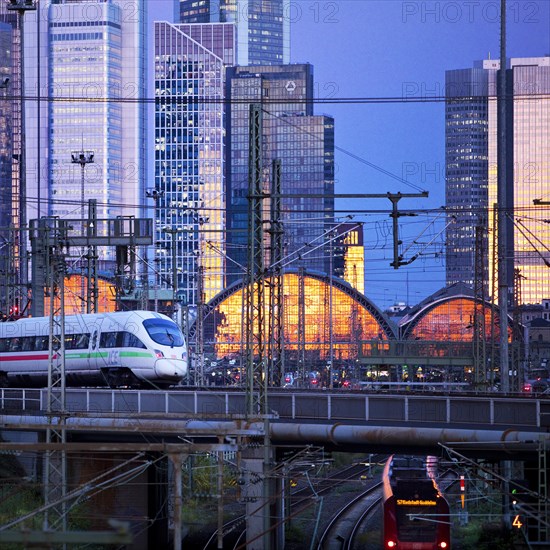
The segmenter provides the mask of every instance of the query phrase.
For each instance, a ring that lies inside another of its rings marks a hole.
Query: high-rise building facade
[[[329,269],[328,236],[334,220],[334,121],[331,117],[312,115],[313,73],[312,66],[307,63],[275,66],[236,67],[229,69],[226,96],[229,108],[227,131],[228,140],[227,189],[228,228],[227,243],[227,254],[231,261],[227,266],[227,282],[232,282],[242,277],[247,263],[248,219],[249,131],[249,107],[251,103],[261,103],[263,112],[262,155],[265,189],[269,190],[272,160],[281,160],[281,194],[295,194],[297,198],[285,196],[281,201],[285,261],[282,265],[296,268],[302,267],[327,273]]]
[[[498,60],[485,60],[478,68],[446,72],[446,206],[456,219],[447,232],[447,283],[464,282],[474,287],[476,239],[476,226],[482,226],[483,237],[477,240],[484,268],[484,285],[492,295],[496,274],[494,249],[498,246],[497,229],[494,213],[497,197],[497,144],[498,132],[497,109],[497,81],[500,64]],[[506,246],[506,253],[509,260],[508,286],[512,288],[514,270],[521,279],[521,303],[539,303],[550,294],[550,280],[547,266],[550,261],[550,229],[546,223],[548,205],[534,205],[532,200],[541,199],[547,203],[550,191],[550,73],[550,57],[534,58],[512,58],[507,73],[507,103],[506,110],[507,130],[506,163],[509,212],[502,213],[508,226],[509,241]]]
[[[10,241],[9,227],[13,225],[12,210],[12,137],[13,126],[11,102],[7,100],[9,82],[12,75],[12,61],[13,29],[9,24],[0,22],[0,247],[5,248],[6,243]]]
[[[225,110],[224,95],[226,67],[235,63],[236,45],[236,30],[234,24],[171,24],[164,22],[155,22],[155,192],[158,197],[155,202],[155,218],[156,266],[162,287],[169,281],[179,294],[178,298],[183,304],[194,305],[209,300],[224,288],[225,254]]]
[[[14,260],[12,256],[12,233],[10,229],[16,226],[15,220],[13,216],[13,206],[14,202],[12,172],[12,158],[13,150],[12,135],[13,131],[12,106],[11,102],[7,100],[9,80],[12,76],[12,63],[13,27],[9,24],[0,21],[0,320],[3,320],[13,306],[13,300],[15,288],[14,271]]]
[[[329,255],[332,259],[332,270],[333,274],[349,283],[352,287],[364,295],[365,289],[365,254],[364,249],[363,226],[359,223],[349,223],[345,222],[336,224],[330,238]]]
[[[489,108],[489,86],[495,82],[498,65],[493,61],[488,61],[483,65],[468,69],[452,70],[446,72],[445,143],[446,167],[446,205],[449,223],[446,233],[446,282],[448,286],[461,281],[474,288],[475,284],[475,251],[481,248],[485,251],[483,259],[484,287],[488,290],[487,271],[488,267],[487,254],[488,247],[486,230],[482,231],[481,240],[479,230],[487,227],[488,185]],[[476,230],[478,237],[476,246]]]
[[[507,102],[507,172],[509,192],[513,209],[508,216],[512,243],[507,246],[508,256],[513,257],[513,269],[520,280],[522,304],[539,303],[550,295],[549,267],[550,263],[550,227],[547,222],[550,197],[550,56],[529,58],[512,58],[507,72],[508,86],[508,96],[513,98]],[[497,131],[496,102],[492,102],[489,117],[489,206],[497,203],[497,180],[498,176],[497,155]],[[489,207],[489,229],[491,233],[496,231],[495,222]],[[489,260],[493,257],[490,239],[489,248]],[[512,273],[509,273],[509,287],[513,284]],[[541,205],[534,205],[533,200],[541,200]]]
[[[290,0],[180,0],[180,23],[231,22],[237,26],[238,54],[236,61],[237,65],[276,65],[290,63]]]
[[[40,99],[26,103],[26,127],[28,220],[47,215],[68,219],[86,218],[88,199],[97,199],[97,218],[105,219],[123,215],[142,216],[145,208],[146,138],[146,4],[145,0],[93,0],[82,2],[75,0],[45,0],[38,4],[39,10],[25,21],[25,95]],[[85,185],[82,193],[81,165],[71,162],[72,152],[83,150],[94,152],[93,162],[85,167]],[[115,250],[99,248],[101,259],[113,259]],[[41,198],[39,208],[37,198]]]

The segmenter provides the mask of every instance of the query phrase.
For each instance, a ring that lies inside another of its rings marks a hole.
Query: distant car
[[[540,395],[538,394],[548,393],[550,390],[550,379],[546,370],[541,369],[540,371],[532,371],[523,385],[523,392],[526,393],[535,394]]]
[[[283,387],[285,388],[289,388],[294,386],[295,379],[293,373],[287,372],[286,374],[285,372]]]

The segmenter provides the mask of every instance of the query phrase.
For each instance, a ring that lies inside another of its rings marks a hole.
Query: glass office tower
[[[494,83],[499,62],[487,61],[481,66],[468,69],[446,71],[445,144],[446,166],[446,204],[449,224],[446,231],[446,285],[463,282],[474,288],[476,241],[476,227],[487,228],[488,184],[489,108],[489,85]],[[480,235],[481,240],[478,244],[485,252],[483,256],[483,275],[485,292],[488,288],[488,250],[487,233],[485,228]]]
[[[446,72],[446,206],[457,219],[447,229],[447,285],[462,281],[474,287],[475,257],[476,244],[475,237],[476,226],[483,226],[482,253],[485,286],[490,295],[493,291],[493,282],[497,229],[493,211],[497,198],[497,81],[500,64],[498,60],[485,60],[476,68]],[[550,282],[547,265],[550,261],[550,229],[547,224],[550,193],[550,97],[550,57],[511,59],[507,75],[507,123],[506,168],[508,176],[507,188],[510,210],[506,215],[509,240],[506,247],[509,260],[508,285],[512,290],[514,269],[521,280],[521,303],[539,303],[550,295]],[[533,205],[534,199],[541,199],[541,204]]]
[[[236,61],[237,65],[276,65],[290,63],[290,30],[291,4],[290,0],[180,0],[180,23],[232,22],[237,26],[238,49],[238,56]]]
[[[225,118],[224,89],[227,66],[235,63],[236,43],[235,26],[231,24],[171,24],[164,22],[155,22],[155,190],[158,195],[155,205],[155,232],[157,268],[160,286],[173,286],[175,278],[179,301],[187,305],[197,305],[201,293],[202,301],[207,301],[224,288],[225,242],[225,185],[224,174]]]
[[[26,94],[30,97],[51,97],[50,101],[29,101],[26,106],[27,170],[27,196],[33,197],[41,196],[48,207],[38,210],[36,201],[27,206],[29,220],[45,214],[68,219],[87,218],[87,199],[97,199],[97,217],[101,219],[123,215],[142,216],[144,211],[146,152],[145,134],[146,118],[146,44],[145,32],[147,3],[143,0],[93,0],[85,2],[70,0],[39,1],[39,11],[26,15],[25,26],[25,50]],[[80,165],[71,163],[71,152],[83,150],[94,151],[93,162],[85,167],[85,187],[82,195]],[[99,247],[100,259],[113,259],[115,250]]]
[[[327,273],[329,269],[328,231],[334,226],[334,121],[331,117],[313,115],[312,102],[307,100],[313,97],[313,68],[308,63],[277,66],[235,67],[228,70],[227,89],[226,95],[229,108],[227,130],[228,139],[227,190],[228,227],[227,254],[232,260],[227,266],[227,282],[232,282],[241,278],[247,265],[248,213],[249,107],[251,103],[263,103],[263,165],[265,190],[270,188],[272,160],[280,159],[282,167],[281,193],[295,194],[296,198],[286,197],[281,200],[285,260],[282,265],[317,270]]]
[[[549,275],[550,255],[550,227],[547,223],[550,199],[550,56],[531,58],[511,58],[508,73],[508,94],[514,98],[507,104],[508,134],[507,155],[509,191],[512,197],[513,210],[509,216],[513,244],[508,246],[508,255],[513,258],[513,268],[521,279],[521,304],[535,304],[550,296],[550,279]],[[497,135],[496,102],[492,102],[489,118],[489,207],[497,202]],[[489,208],[489,231],[497,230]],[[542,204],[533,205],[537,198]],[[492,249],[490,244],[490,261],[492,257]]]

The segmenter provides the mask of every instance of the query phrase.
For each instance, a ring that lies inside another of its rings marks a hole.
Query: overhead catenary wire
[[[136,97],[89,97],[61,95],[57,96],[47,95],[27,95],[23,95],[23,101],[28,102],[55,103],[59,102],[74,103],[118,103],[141,104],[188,104],[192,105],[203,104],[250,104],[250,99],[230,99],[219,97],[208,98],[184,95],[176,96]],[[326,104],[399,104],[472,102],[472,96],[419,95],[415,96],[366,96],[301,98],[300,103],[321,105]],[[507,94],[505,98],[517,101],[537,101],[550,98],[550,93],[541,92],[534,94]],[[262,98],[261,105],[278,104],[295,104],[296,100],[292,98],[287,99],[281,98],[274,99]],[[489,94],[475,96],[476,101],[487,100],[497,102],[497,96]],[[21,94],[11,94],[2,97],[5,99],[15,101],[21,101]]]

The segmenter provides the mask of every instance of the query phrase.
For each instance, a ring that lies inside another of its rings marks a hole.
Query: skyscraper
[[[496,85],[500,62],[486,59],[478,68],[446,72],[446,204],[450,214],[456,215],[456,220],[447,230],[447,285],[460,281],[473,285],[475,258],[475,233],[477,224],[483,227],[482,249],[485,287],[492,293],[497,228],[492,209],[497,202],[497,114]],[[508,256],[521,279],[522,303],[539,303],[550,294],[550,282],[547,264],[550,260],[550,230],[544,220],[548,218],[546,205],[533,206],[533,199],[549,200],[550,186],[550,129],[548,123],[550,116],[550,57],[511,59],[507,75],[507,154],[508,194],[514,210],[507,213],[505,223],[509,223],[509,241],[506,247]],[[511,279],[513,270],[509,269],[509,287],[514,283]]]
[[[197,305],[200,293],[206,302],[224,288],[225,242],[225,125],[224,91],[226,67],[235,63],[236,38],[234,25],[225,23],[207,24],[174,24],[155,22],[155,190],[158,196],[155,209],[157,269],[164,287],[169,280],[181,295],[177,297],[188,305]]]
[[[180,23],[232,22],[237,26],[238,54],[236,61],[237,65],[276,65],[290,63],[290,0],[180,0]]]
[[[312,101],[313,69],[309,63],[273,66],[235,67],[228,70],[227,94],[229,109],[227,129],[228,140],[227,189],[228,226],[227,255],[232,260],[228,265],[228,283],[243,277],[243,267],[247,265],[248,221],[248,202],[249,104],[260,103],[263,109],[263,163],[265,188],[269,189],[271,162],[276,159],[281,161],[282,169],[281,194],[295,194],[297,198],[285,197],[281,200],[286,260],[283,264],[292,259],[292,267],[303,267],[327,273],[329,269],[328,234],[334,223],[334,121],[331,117],[313,115]]]
[[[446,206],[449,212],[448,217],[449,224],[446,234],[446,282],[448,286],[461,281],[474,288],[476,241],[476,227],[487,227],[488,188],[489,104],[489,86],[495,82],[498,62],[488,60],[483,65],[468,69],[452,70],[446,72],[445,143],[446,167]],[[484,260],[484,273],[485,289],[488,289],[487,234],[485,230],[482,245],[485,251]]]
[[[14,306],[13,301],[15,288],[14,271],[14,264],[12,256],[11,233],[10,228],[16,225],[13,216],[13,190],[12,169],[13,135],[12,104],[4,98],[7,94],[7,86],[12,76],[12,59],[13,31],[12,26],[0,21],[0,319],[9,314],[9,309]]]
[[[144,205],[146,152],[145,135],[146,111],[146,45],[145,32],[146,16],[144,0],[93,0],[85,2],[74,0],[40,1],[38,13],[25,22],[25,48],[26,96],[50,97],[50,101],[29,101],[26,106],[28,220],[44,214],[72,219],[87,217],[87,199],[97,199],[97,217],[102,219],[125,215],[140,216]],[[71,163],[71,153],[82,149],[94,151],[94,163],[86,167],[84,197],[81,188],[81,167]],[[102,259],[113,259],[113,250],[99,250]],[[49,206],[37,208],[36,196]]]
[[[12,75],[12,56],[13,32],[12,27],[8,24],[0,22],[0,142],[0,248],[11,239],[8,229],[13,223],[12,215],[12,133],[13,129],[12,112],[12,104],[5,99],[7,88]]]
[[[508,184],[512,195],[513,212],[509,214],[513,243],[508,249],[509,255],[513,253],[513,267],[521,281],[521,303],[539,303],[550,296],[550,279],[549,275],[550,255],[550,228],[547,222],[550,197],[550,56],[532,58],[511,58],[508,73],[508,94],[514,98],[507,103],[508,134],[507,155]],[[491,205],[497,203],[497,135],[496,102],[492,102],[489,115],[489,231],[496,231],[495,223],[491,214]],[[541,199],[543,204],[536,206],[532,203],[536,199]],[[489,258],[492,258],[490,241]]]

